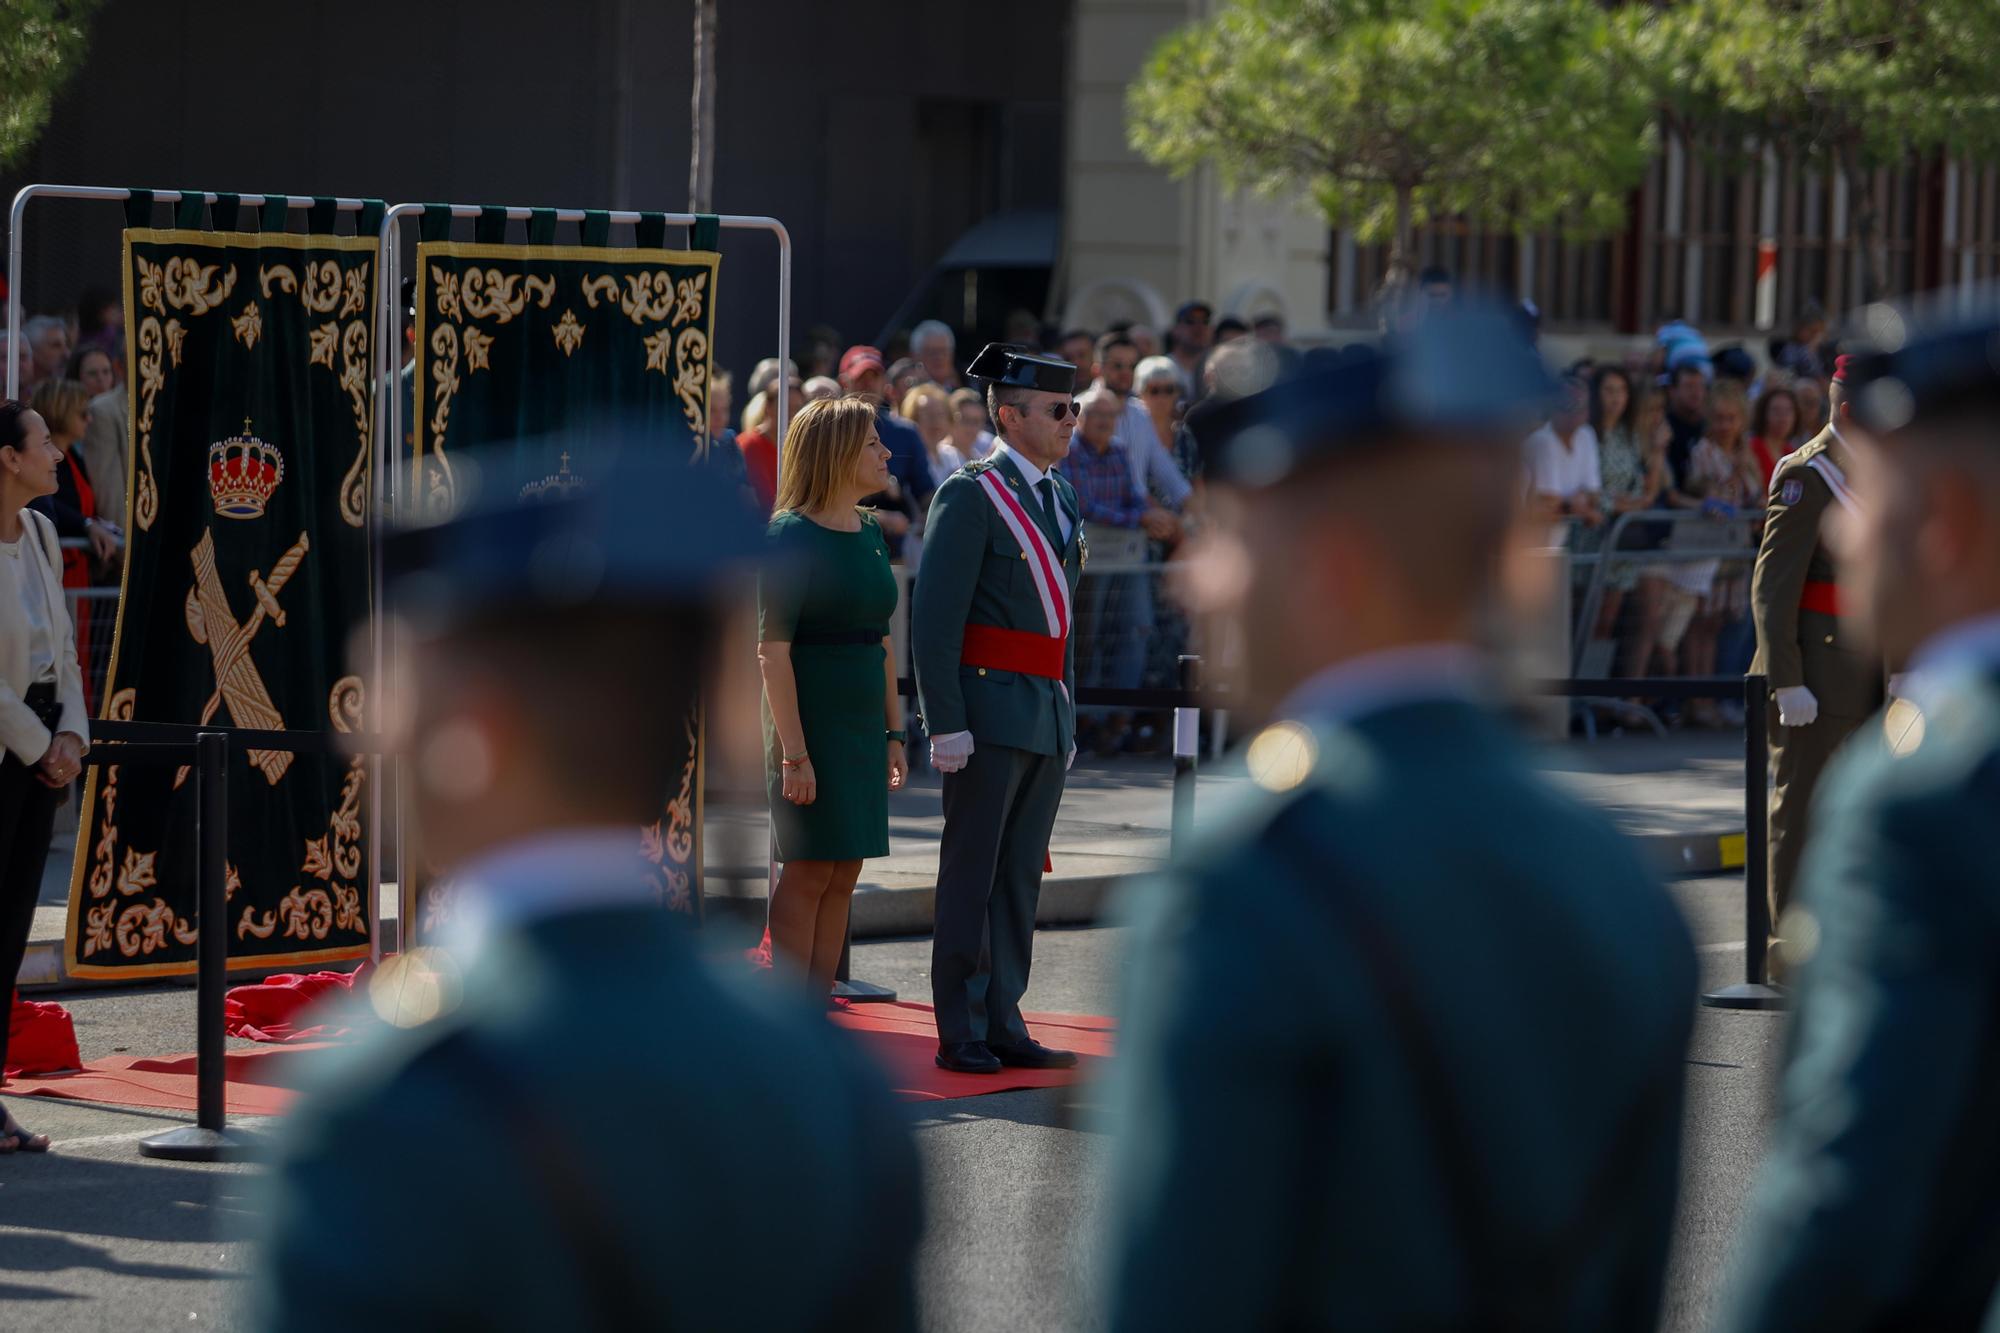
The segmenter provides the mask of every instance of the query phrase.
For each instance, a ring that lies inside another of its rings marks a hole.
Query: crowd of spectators
[[[1622,361],[1580,360],[1569,366],[1559,407],[1525,442],[1531,503],[1550,526],[1550,541],[1571,551],[1578,675],[1589,676],[1736,675],[1747,669],[1755,647],[1747,593],[1770,480],[1778,461],[1813,437],[1826,423],[1826,322],[1811,308],[1790,332],[1771,343],[1766,366],[1740,344],[1711,349],[1697,328],[1677,319],[1662,326],[1649,344]],[[1704,700],[1661,710],[1673,724],[1709,728],[1741,724],[1740,707]]]
[[[116,587],[123,556],[126,497],[126,397],[122,303],[102,291],[90,291],[70,311],[35,314],[23,321],[19,339],[11,344],[0,331],[0,368],[11,354],[18,386],[14,395],[42,417],[63,460],[57,466],[57,491],[28,504],[53,522],[63,546],[62,586],[79,592],[71,611],[87,703],[95,709],[108,662],[115,607],[106,599],[101,605],[83,590]]]

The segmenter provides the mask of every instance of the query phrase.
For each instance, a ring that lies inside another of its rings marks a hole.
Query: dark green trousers
[[[944,821],[935,904],[932,983],[936,1025],[941,1044],[980,1041],[1015,1045],[1029,1038],[1019,1005],[1029,980],[1036,909],[1045,859],[1066,776],[1063,757],[979,743],[962,771],[941,775]]]
[[[1768,901],[1770,917],[1768,973],[1773,981],[1785,982],[1789,961],[1780,947],[1782,914],[1794,900],[1799,866],[1809,834],[1809,820],[1813,794],[1832,756],[1862,723],[1862,719],[1820,715],[1811,725],[1801,728],[1783,727],[1774,701],[1768,705],[1768,741],[1773,782],[1770,795],[1768,838]]]

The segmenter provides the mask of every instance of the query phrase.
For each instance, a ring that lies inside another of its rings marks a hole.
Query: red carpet
[[[194,1113],[196,1106],[196,1059],[192,1054],[157,1058],[118,1056],[88,1063],[80,1072],[8,1081],[0,1090],[15,1096],[39,1096]],[[277,1046],[264,1050],[226,1053],[225,1060],[225,1106],[230,1116],[275,1115],[285,1111],[296,1094],[292,1086],[309,1067],[311,1052],[324,1049],[331,1043]]]
[[[966,1097],[1020,1089],[1063,1086],[1093,1077],[1099,1062],[1112,1054],[1113,1024],[1109,1018],[1075,1015],[1026,1013],[1032,1036],[1046,1045],[1077,1052],[1081,1058],[1076,1069],[1041,1071],[1008,1068],[995,1075],[959,1074],[936,1067],[937,1038],[930,1005],[897,1002],[842,1006],[831,1017],[836,1025],[857,1034],[865,1050],[881,1065],[898,1094],[911,1100],[936,1100]]]
[[[936,1037],[929,1006],[899,1003],[844,1006],[831,1013],[829,1021],[852,1034],[883,1070],[899,1095],[912,1100],[943,1100],[1021,1089],[1063,1086],[1091,1076],[1098,1062],[1112,1053],[1112,1023],[1103,1017],[1028,1013],[1033,1035],[1048,1045],[1079,1052],[1080,1068],[1063,1071],[1006,1070],[989,1076],[950,1073],[935,1067]],[[293,1020],[324,992],[345,993],[344,974],[317,974],[311,978],[286,977],[277,985],[237,987],[229,994],[231,1034],[280,1043],[261,1050],[228,1052],[225,1057],[225,1102],[230,1115],[276,1115],[286,1110],[315,1052],[339,1043],[313,1037],[347,1030],[323,1026],[294,1027]],[[91,1062],[78,1072],[12,1079],[0,1091],[19,1096],[40,1096],[189,1112],[196,1108],[195,1056],[150,1057],[117,1056]],[[265,1026],[248,1021],[253,1013]]]

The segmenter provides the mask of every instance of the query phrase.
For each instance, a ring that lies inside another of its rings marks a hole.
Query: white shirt
[[[1026,457],[1002,440],[995,445],[993,455],[1011,459],[1027,483],[1030,495],[1038,505],[1042,499],[1039,484],[1050,474],[1029,461]],[[1059,501],[1056,505],[1058,527],[1066,543],[1074,529],[1074,522]]]
[[[452,947],[471,953],[495,929],[598,908],[659,905],[659,886],[649,862],[642,858],[639,828],[618,826],[553,830],[502,845],[449,876],[459,892],[450,929]]]
[[[1525,448],[1531,485],[1537,493],[1566,500],[1582,493],[1602,491],[1598,438],[1588,423],[1579,425],[1566,449],[1551,425],[1546,423],[1528,437]]]
[[[936,458],[931,467],[934,485],[939,485],[965,465],[966,460],[954,444],[948,441],[938,443]]]
[[[0,597],[8,607],[20,607],[27,633],[30,686],[53,682],[57,680],[54,630],[51,624],[43,565],[44,555],[38,543],[24,525],[23,536],[14,543],[0,543]]]
[[[1964,676],[2000,667],[2000,612],[1965,620],[1930,637],[1912,656],[1904,695],[1921,709],[1929,713]]]
[[[1155,494],[1170,507],[1178,509],[1191,493],[1192,487],[1173,456],[1161,443],[1153,423],[1140,398],[1129,397],[1112,436],[1112,444],[1125,452],[1137,493],[1142,499]]]
[[[1491,675],[1486,656],[1469,643],[1443,642],[1388,649],[1329,665],[1295,688],[1278,711],[1278,716],[1292,719],[1347,722],[1406,703],[1438,699],[1480,700],[1488,695]]]

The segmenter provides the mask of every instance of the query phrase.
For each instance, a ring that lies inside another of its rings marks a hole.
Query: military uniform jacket
[[[1009,458],[997,455],[967,465],[940,485],[929,510],[922,559],[913,594],[911,630],[912,653],[923,723],[933,737],[969,730],[976,743],[1010,747],[1041,754],[1064,755],[1072,748],[1074,735],[1075,634],[1067,636],[1063,681],[1032,674],[963,665],[964,627],[975,623],[1047,636],[1048,619],[1028,565],[1031,556],[997,512],[978,478],[990,471],[1001,478],[1031,517],[1041,512],[1041,501]],[[1076,492],[1058,473],[1050,472],[1058,502],[1070,517],[1070,534],[1059,548],[1064,578],[1073,598],[1085,558]]]
[[[1884,674],[1879,660],[1855,646],[1839,615],[1827,612],[1824,599],[1836,583],[1836,568],[1824,542],[1824,525],[1836,508],[1854,501],[1847,491],[1844,452],[1831,426],[1781,461],[1772,476],[1764,534],[1754,569],[1751,597],[1758,649],[1751,670],[1765,675],[1772,690],[1803,685],[1812,691],[1824,716],[1858,721],[1872,714],[1883,702]],[[1801,601],[1813,601],[1819,609],[1801,606]]]
[[[338,1054],[284,1125],[286,1147],[273,1177],[255,1327],[294,1333],[458,1329],[462,1330],[913,1328],[910,1266],[921,1223],[916,1160],[902,1113],[878,1075],[819,1014],[752,977],[723,975],[697,956],[692,934],[663,910],[643,904],[579,911],[518,926],[495,939],[468,968],[458,1008],[418,1028],[390,1029]],[[828,1229],[826,1220],[853,1208],[869,1219],[865,1230]]]
[[[1990,671],[1927,705],[1920,743],[1890,745],[1883,728],[1867,727],[1833,763],[1821,785],[1814,820],[1823,831],[1806,853],[1799,902],[1818,921],[1818,947],[1800,968],[1779,1125],[1740,1233],[1739,1265],[1720,1327],[1732,1330],[1976,1329],[2000,1281],[2000,938],[2000,847],[1991,828],[2000,804],[2000,671]]]
[[[1683,919],[1630,845],[1606,822],[1548,786],[1504,723],[1471,701],[1440,699],[1394,705],[1345,725],[1278,724],[1308,738],[1309,773],[1265,782],[1240,809],[1221,817],[1176,875],[1142,893],[1106,1130],[1111,1137],[1108,1285],[1111,1328],[1655,1328],[1678,1177],[1683,1067],[1697,973]]]

